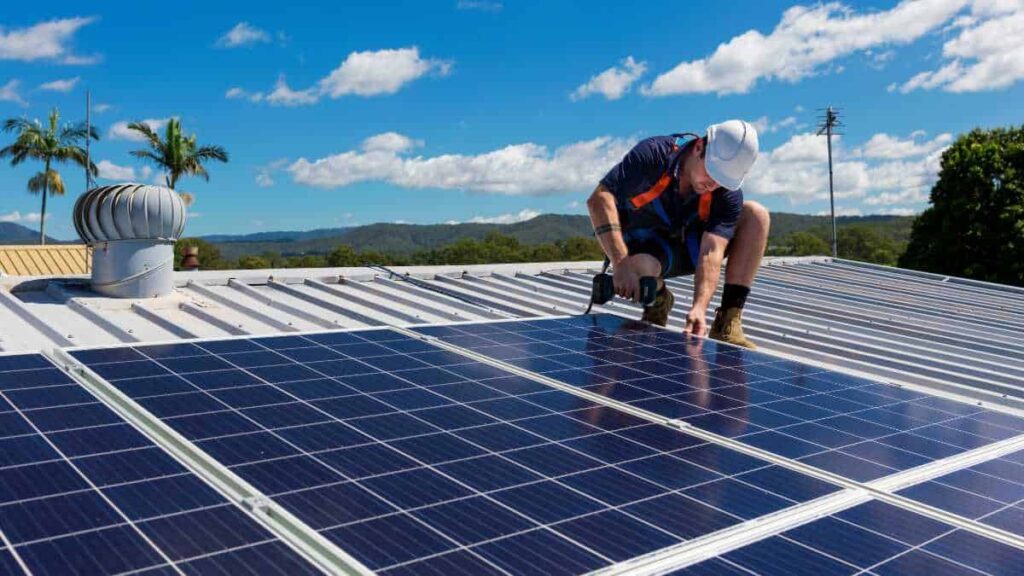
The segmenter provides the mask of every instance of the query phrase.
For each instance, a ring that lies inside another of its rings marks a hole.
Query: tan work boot
[[[745,337],[742,329],[741,320],[742,309],[733,307],[728,309],[716,308],[716,315],[709,333],[710,338],[740,346],[753,350],[757,349],[756,345]]]
[[[642,319],[644,321],[661,326],[666,326],[669,314],[674,304],[674,296],[664,285],[658,292],[654,301],[651,305],[644,308]]]

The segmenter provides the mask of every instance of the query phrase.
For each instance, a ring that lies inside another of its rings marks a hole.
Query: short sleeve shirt
[[[678,181],[676,175],[681,154],[679,149],[675,147],[676,138],[671,136],[658,136],[645,139],[634,146],[619,163],[610,170],[600,182],[615,196],[620,219],[628,236],[642,229],[670,236],[680,234],[684,229],[687,236],[694,235],[700,236],[706,231],[729,240],[733,237],[743,203],[743,190],[731,191],[721,188],[714,191],[709,219],[705,222],[698,217],[699,195],[691,194],[684,198],[678,191]],[[666,171],[672,177],[669,185],[657,199],[638,209],[632,207],[630,199],[649,190]]]

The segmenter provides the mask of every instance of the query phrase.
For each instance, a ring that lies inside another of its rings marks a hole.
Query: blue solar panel
[[[991,460],[902,490],[899,494],[920,502],[999,528],[1024,537],[1024,461],[1022,452]]]
[[[671,332],[613,316],[599,315],[567,318],[424,327],[416,330],[482,355],[524,368],[573,386],[667,417],[686,421],[696,427],[859,481],[869,481],[1024,433],[1024,420],[973,406],[772,357],[768,355]]]
[[[436,571],[577,573],[596,569],[834,492],[840,488],[552,388],[386,329],[72,352],[74,356],[253,485],[374,570],[393,572]]]
[[[888,504],[875,500],[747,545],[711,560],[680,570],[674,574],[745,574],[750,572],[767,575],[874,574],[1020,574],[1024,568],[1024,551]]]
[[[318,574],[313,566],[114,413],[40,354],[0,356],[0,531],[33,574],[105,574],[149,570],[213,571],[211,567],[229,567],[269,574]],[[10,549],[0,549],[0,574],[22,573]]]

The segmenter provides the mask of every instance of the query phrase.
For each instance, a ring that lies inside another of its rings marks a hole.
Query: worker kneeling
[[[638,143],[601,181],[587,202],[595,233],[614,270],[613,278],[616,295],[637,300],[640,277],[658,277],[658,291],[654,302],[644,309],[643,320],[664,326],[674,302],[673,294],[665,287],[664,278],[694,274],[693,300],[686,317],[686,332],[703,335],[707,332],[706,310],[717,287],[722,262],[728,257],[724,292],[709,334],[712,338],[750,348],[757,348],[742,332],[741,314],[766,246],[770,222],[767,210],[759,203],[744,200],[741,185],[758,156],[758,141],[755,127],[737,119],[710,126],[704,136],[688,133],[648,138]]]

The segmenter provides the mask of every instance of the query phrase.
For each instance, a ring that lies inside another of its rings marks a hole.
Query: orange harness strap
[[[630,203],[634,209],[639,209],[654,201],[662,195],[672,181],[671,176],[667,170],[656,182],[653,186],[645,192],[635,196],[630,199]],[[704,194],[699,196],[698,212],[698,216],[700,220],[705,222],[709,220],[710,216],[713,197],[713,192]],[[673,151],[677,150],[678,146],[673,146]]]

